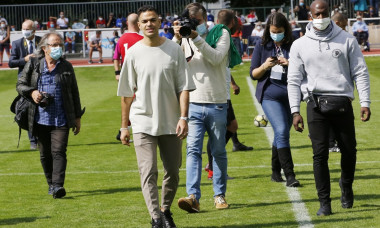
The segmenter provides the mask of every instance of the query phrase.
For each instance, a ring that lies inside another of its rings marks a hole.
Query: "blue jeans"
[[[205,132],[207,131],[211,147],[211,153],[213,157],[213,183],[214,197],[218,195],[225,195],[227,182],[227,157],[225,147],[225,140],[227,116],[227,103],[219,104],[197,103],[190,103],[189,110],[189,128],[187,140],[186,178],[186,188],[188,195],[194,194],[198,202],[201,197],[200,187],[202,167],[202,151]]]
[[[292,117],[290,109],[288,102],[283,102],[272,100],[268,100],[264,99],[262,102],[262,107],[267,117],[271,124],[274,131],[274,137],[273,146],[279,148],[277,149],[284,148],[290,148],[289,139],[290,135],[290,131],[292,124]]]

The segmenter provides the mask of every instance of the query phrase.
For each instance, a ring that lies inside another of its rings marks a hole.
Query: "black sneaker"
[[[249,151],[253,150],[253,147],[249,147],[244,145],[245,144],[240,143],[239,144],[235,146],[234,144],[233,147],[233,152],[238,151]]]
[[[271,181],[276,182],[284,182],[284,180],[281,175],[281,173],[276,172],[272,172],[271,179]]]
[[[101,58],[98,63],[103,63],[103,60]]]
[[[163,224],[161,219],[153,219],[152,217],[151,225],[152,223],[152,228],[163,228]]]
[[[332,214],[331,204],[330,202],[328,203],[323,203],[321,201],[320,205],[320,208],[317,213],[317,216],[328,216]]]
[[[286,184],[287,187],[298,187],[300,186],[300,182],[296,179],[295,180],[295,176],[291,175],[292,176],[287,177]]]
[[[161,210],[162,226],[164,228],[176,228],[176,226],[174,222],[172,216],[172,212],[171,214],[170,210],[165,210],[163,213]]]
[[[340,200],[341,198],[341,204],[342,208],[352,208],[353,206],[354,197],[352,187],[343,187],[342,181],[340,179],[339,181],[339,185],[341,189],[341,193],[342,193]]]
[[[53,188],[54,190],[53,185],[49,185],[48,193],[49,195],[53,195]]]
[[[121,133],[121,131],[119,131],[116,137],[116,140],[121,141],[120,137]]]
[[[89,60],[88,63],[91,64],[94,62],[91,60]]]
[[[66,191],[65,191],[64,187],[54,187],[53,190],[53,197],[54,199],[58,198],[62,198],[66,195]]]

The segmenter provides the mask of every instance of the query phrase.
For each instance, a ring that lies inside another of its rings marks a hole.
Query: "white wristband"
[[[126,130],[130,130],[127,128],[120,128],[120,131]]]
[[[188,122],[189,120],[189,118],[187,117],[181,117],[178,119],[183,120],[184,120]]]

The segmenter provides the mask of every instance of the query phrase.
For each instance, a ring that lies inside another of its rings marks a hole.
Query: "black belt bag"
[[[317,96],[318,104],[319,109],[322,114],[337,115],[343,114],[347,112],[350,108],[351,104],[351,100],[348,97],[344,96],[332,96],[320,95],[322,96]]]

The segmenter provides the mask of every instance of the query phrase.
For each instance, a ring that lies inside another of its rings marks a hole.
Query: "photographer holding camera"
[[[67,161],[66,158],[66,148],[68,143],[69,129],[72,128],[75,135],[79,133],[81,125],[81,115],[82,115],[80,99],[75,74],[72,65],[62,57],[63,50],[63,38],[57,33],[51,32],[44,35],[39,44],[37,51],[37,57],[31,57],[25,66],[17,83],[17,89],[18,93],[29,100],[34,100],[30,104],[28,111],[28,120],[29,130],[33,135],[37,137],[38,147],[40,151],[40,158],[47,182],[49,186],[48,190],[48,194],[53,195],[53,198],[61,198],[65,196],[66,192],[64,188],[65,173]]]
[[[211,145],[211,153],[213,157],[213,178],[214,200],[217,209],[224,209],[229,207],[225,199],[225,195],[227,183],[227,157],[225,147],[225,142],[227,115],[227,105],[226,68],[229,64],[232,55],[230,54],[231,42],[230,30],[233,26],[233,12],[228,10],[221,10],[217,17],[219,21],[222,19],[226,21],[228,26],[219,26],[219,30],[210,39],[214,41],[212,47],[206,39],[208,31],[206,22],[207,20],[206,9],[199,3],[192,3],[187,6],[180,22],[182,26],[178,26],[178,21],[174,22],[177,26],[174,26],[175,36],[173,40],[180,44],[184,50],[187,61],[197,89],[190,93],[189,120],[189,130],[187,139],[186,180],[186,188],[188,196],[179,199],[178,204],[180,208],[191,213],[194,212],[199,212],[199,200],[201,197],[200,186],[202,167],[202,158],[201,160],[203,141],[205,132],[207,131]]]

